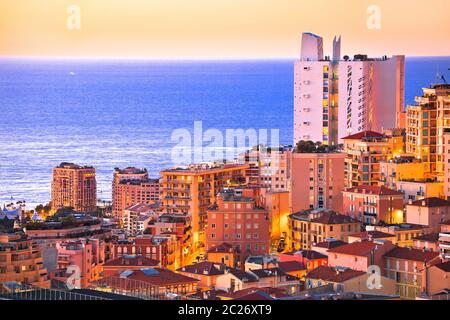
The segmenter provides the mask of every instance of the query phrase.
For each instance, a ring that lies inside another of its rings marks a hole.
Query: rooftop
[[[325,281],[337,283],[341,283],[354,278],[361,276],[366,273],[362,271],[357,271],[352,269],[346,268],[337,268],[326,266],[320,266],[308,273],[306,277],[312,279],[319,279]]]
[[[395,235],[378,231],[364,231],[362,232],[349,235],[349,237],[353,237],[363,239],[367,239],[371,238],[374,239],[391,238],[391,237],[395,238]]]
[[[93,169],[93,166],[83,166],[76,164],[67,162],[63,162],[59,164],[61,165],[56,166],[58,167],[57,168],[74,169]]]
[[[306,268],[304,265],[297,261],[286,261],[284,262],[280,262],[278,263],[278,267],[285,273],[287,273],[300,270],[306,270]]]
[[[403,193],[399,191],[388,188],[384,186],[378,186],[360,185],[362,186],[358,186],[347,189],[346,192],[350,192],[363,194],[378,195],[394,195],[403,196]]]
[[[312,247],[324,248],[329,249],[335,248],[340,246],[345,245],[348,243],[343,241],[337,240],[333,240],[331,241],[324,241],[316,244]]]
[[[424,207],[439,207],[450,206],[450,201],[445,200],[440,198],[435,197],[432,197],[424,199],[420,200],[416,200],[409,205]]]

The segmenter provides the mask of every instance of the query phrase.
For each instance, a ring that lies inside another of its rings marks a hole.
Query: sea
[[[171,138],[176,129],[186,129],[193,134],[194,122],[201,122],[203,132],[209,129],[216,129],[224,134],[227,129],[279,130],[279,139],[282,144],[292,144],[293,124],[293,60],[219,61],[152,61],[146,60],[54,59],[3,58],[0,61],[0,205],[17,201],[26,201],[29,207],[50,201],[51,169],[63,161],[93,166],[97,169],[98,199],[110,200],[113,168],[132,166],[148,169],[152,177],[158,177],[160,170],[174,166],[172,150],[178,143]],[[450,57],[415,57],[406,59],[405,101],[410,104],[414,102],[414,95],[421,95],[421,88],[437,82],[436,73],[440,72],[450,80]]]

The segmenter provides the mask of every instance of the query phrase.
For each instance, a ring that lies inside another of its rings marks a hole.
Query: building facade
[[[88,166],[81,166],[70,163],[62,163],[53,169],[53,173],[51,199],[52,209],[54,211],[64,207],[72,207],[75,211],[82,212],[95,212],[97,208],[97,196],[96,173],[95,168]]]
[[[300,59],[294,65],[294,145],[301,140],[317,141],[330,145],[337,144],[343,137],[367,130],[379,130],[397,127],[399,115],[403,110],[404,100],[404,56],[385,57],[373,60],[365,55],[356,55],[351,60],[347,55],[342,60],[341,53],[341,39],[334,39],[332,57],[325,57],[323,53],[323,41],[321,37],[310,33],[304,33],[302,39],[302,47]]]

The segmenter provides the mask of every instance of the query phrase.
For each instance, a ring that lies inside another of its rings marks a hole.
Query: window
[[[216,236],[213,232],[213,234],[211,234],[211,238],[214,239],[216,238]]]
[[[216,229],[216,224],[212,223],[214,224],[211,224],[211,228],[214,229]]]
[[[226,228],[227,230],[229,226],[226,222],[224,225],[225,230]]]

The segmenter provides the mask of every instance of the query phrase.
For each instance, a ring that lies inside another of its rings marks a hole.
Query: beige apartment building
[[[53,173],[51,197],[52,210],[55,211],[64,207],[72,207],[75,211],[82,212],[92,212],[96,211],[97,199],[96,172],[95,168],[88,166],[81,166],[71,163],[62,163],[53,169]]]
[[[204,164],[185,166],[161,171],[161,180],[162,194],[161,199],[164,212],[176,214],[187,215],[191,217],[191,221],[193,238],[193,243],[199,247],[204,246],[205,234],[205,229],[207,221],[207,210],[211,205],[215,203],[217,195],[226,187],[235,184],[239,184],[245,181],[245,173],[249,165],[226,164],[224,165]]]

